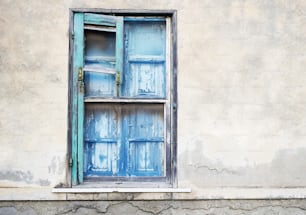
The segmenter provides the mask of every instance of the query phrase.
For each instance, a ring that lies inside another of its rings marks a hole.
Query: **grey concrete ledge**
[[[34,200],[99,200],[166,200],[220,200],[224,199],[231,200],[267,200],[290,199],[306,199],[306,188],[303,187],[299,188],[201,188],[191,187],[192,191],[188,188],[50,188],[52,187],[46,188],[23,188],[0,188],[0,201]]]
[[[205,200],[206,199],[210,200],[229,199],[234,199],[232,200],[239,199],[306,199],[306,188],[302,187],[300,188],[205,188],[197,190],[193,188],[193,192],[188,196],[178,193],[174,194],[173,198],[178,199],[190,198],[195,199],[201,199]]]
[[[192,189],[188,188],[53,188],[52,192],[55,193],[190,193]]]

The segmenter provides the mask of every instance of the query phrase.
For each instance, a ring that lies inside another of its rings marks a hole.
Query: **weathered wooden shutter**
[[[84,69],[85,73],[85,96],[89,98],[95,97],[96,98],[115,97],[120,95],[120,77],[122,72],[123,48],[123,21],[122,17],[118,17],[95,14],[85,13],[84,18],[84,23],[86,44],[85,49],[85,65]]]
[[[163,136],[164,132],[163,104],[145,104],[139,105],[135,104],[125,108],[123,112],[125,117],[123,121],[123,126],[124,142],[126,146],[125,152],[126,156],[126,174],[130,176],[163,176],[164,152],[164,140]]]
[[[91,98],[101,99],[106,98],[113,98],[119,95],[120,80],[118,80],[122,72],[123,46],[123,21],[122,17],[107,16],[98,14],[85,13],[76,13],[74,16],[74,37],[73,76],[74,90],[73,109],[76,113],[73,118],[72,137],[72,146],[73,161],[72,172],[73,184],[83,183],[83,173],[86,176],[93,174],[114,175],[117,169],[117,156],[116,152],[119,139],[119,135],[117,122],[118,112],[103,103],[98,103],[92,104],[87,101]]]
[[[113,98],[120,96],[120,78],[122,71],[123,49],[123,21],[122,17],[117,17],[85,13],[85,48],[85,65],[84,69],[85,75],[85,99],[96,98],[98,99]],[[118,175],[118,168],[120,161],[119,149],[120,147],[120,108],[108,104],[104,102],[86,103],[85,111],[84,150],[84,173],[86,177],[95,176],[114,176]]]
[[[72,94],[72,129],[71,127],[72,133],[71,137],[72,143],[72,182],[74,185],[78,183],[80,176],[82,181],[82,175],[78,175],[78,167],[79,161],[78,161],[80,154],[78,154],[79,150],[79,144],[82,140],[83,134],[79,132],[79,127],[83,117],[81,108],[82,109],[83,105],[81,101],[82,99],[82,93],[83,87],[79,85],[82,84],[82,71],[84,63],[83,58],[84,52],[83,54],[84,40],[84,17],[83,13],[74,13],[74,26],[72,34],[73,42],[73,61]],[[81,115],[81,119],[78,120],[79,115]]]
[[[128,19],[125,23],[125,37],[123,33],[123,18],[98,14],[84,13],[75,13],[74,18],[74,44],[73,67],[73,90],[72,151],[73,164],[72,169],[73,184],[82,183],[84,178],[103,176],[165,176],[165,131],[166,73],[166,24],[164,19],[151,20],[147,19]]]
[[[135,19],[130,21],[125,21],[125,52],[124,71],[123,94],[125,97],[144,98],[165,98],[165,93],[166,85],[165,87],[166,77],[165,69],[166,53],[166,29],[165,20],[161,21],[158,18],[156,21],[152,21],[144,19],[140,20]]]
[[[127,18],[125,24],[125,41],[124,76],[122,88],[122,93],[124,97],[148,100],[148,102],[153,99],[166,99],[166,26],[165,19],[151,19]],[[127,175],[132,176],[163,176],[164,172],[165,153],[164,136],[164,104],[159,104],[136,104],[125,110],[124,113],[125,119],[123,127],[126,158],[126,163]]]

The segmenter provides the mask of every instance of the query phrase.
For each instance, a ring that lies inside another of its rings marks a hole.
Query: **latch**
[[[83,74],[82,67],[79,67],[78,72],[78,81],[83,81]]]
[[[120,88],[121,80],[120,72],[117,72],[116,75],[116,85],[117,97],[119,97]]]
[[[83,72],[82,67],[79,67],[78,72],[78,76],[79,88],[79,92],[82,93],[83,91],[84,86],[83,79]]]

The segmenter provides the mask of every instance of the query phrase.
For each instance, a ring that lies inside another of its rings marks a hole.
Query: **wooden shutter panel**
[[[120,94],[120,81],[118,78],[122,72],[123,46],[123,17],[118,17],[85,13],[85,26],[84,24],[86,41],[85,44],[85,99],[95,97],[95,98],[116,97]],[[118,153],[120,141],[119,132],[120,127],[118,119],[120,116],[120,108],[116,108],[112,105],[100,103],[93,104],[87,103],[85,109],[85,129],[84,166],[84,173],[86,177],[97,176],[114,176],[118,174]]]
[[[119,78],[122,72],[123,46],[123,21],[122,17],[118,17],[95,14],[85,13],[85,36],[86,40],[85,44],[85,65],[84,69],[85,73],[85,97],[115,97],[120,95],[120,85],[121,83]]]
[[[84,154],[84,173],[86,177],[95,176],[114,176],[118,174],[118,169],[119,147],[120,143],[119,134],[120,136],[119,129],[120,127],[118,119],[120,116],[120,108],[113,105],[107,104],[92,103],[86,105],[85,118],[85,136],[84,141],[85,145]]]
[[[83,182],[83,173],[87,174],[88,164],[91,162],[95,164],[96,169],[110,169],[110,165],[106,165],[105,161],[99,161],[99,157],[92,156],[92,154],[98,151],[103,151],[100,157],[104,155],[110,157],[111,151],[115,151],[114,141],[116,142],[118,138],[112,137],[107,140],[102,138],[97,138],[91,131],[97,132],[89,119],[90,115],[94,115],[97,118],[104,116],[111,118],[115,113],[109,111],[107,116],[103,113],[103,109],[95,111],[85,103],[85,109],[90,111],[87,112],[84,120],[84,97],[114,97],[117,89],[115,80],[119,73],[122,73],[123,21],[122,17],[107,16],[103,15],[86,13],[74,13],[74,26],[73,31],[74,35],[73,42],[73,72],[72,119],[72,181],[74,185]],[[84,122],[85,120],[85,136],[87,141],[84,148]],[[99,143],[98,146],[93,147],[94,142]],[[102,45],[109,45],[106,48]],[[114,165],[111,165],[112,169],[114,169]],[[106,144],[110,143],[111,147]],[[90,159],[87,158],[90,154]]]
[[[163,176],[163,168],[164,160],[163,156],[164,152],[164,140],[163,109],[163,104],[145,105],[136,105],[127,106],[123,111],[124,119],[123,132],[126,151],[126,167],[128,176]]]
[[[80,171],[83,165],[79,166],[79,159],[81,159],[82,152],[83,138],[83,127],[82,123],[83,117],[83,96],[82,81],[80,75],[82,75],[83,62],[83,58],[84,52],[83,54],[84,42],[84,17],[83,13],[74,13],[74,25],[73,32],[74,36],[73,41],[73,46],[74,50],[73,57],[73,61],[72,90],[72,138],[71,136],[72,144],[72,181],[73,185],[75,185],[82,180],[82,171]]]
[[[125,73],[123,87],[123,93],[125,97],[142,98],[165,98],[166,86],[166,28],[165,21],[158,20],[152,22],[149,18],[149,21],[129,21],[125,23]]]

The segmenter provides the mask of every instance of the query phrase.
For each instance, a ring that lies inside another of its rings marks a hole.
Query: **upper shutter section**
[[[165,98],[166,92],[166,23],[165,19],[159,19],[155,20],[143,18],[140,20],[134,19],[125,21],[125,44],[124,79],[122,89],[122,93],[124,97],[141,98]]]
[[[123,54],[123,18],[121,17],[110,16],[98,14],[84,13],[84,31],[85,45],[84,56],[85,90],[85,97],[95,97],[99,98],[112,97],[116,97],[120,96],[120,77],[122,73],[123,63],[122,64]]]

